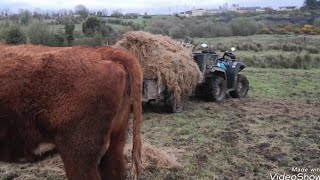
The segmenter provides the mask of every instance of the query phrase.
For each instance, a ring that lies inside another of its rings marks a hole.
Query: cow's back
[[[100,102],[103,103],[106,110],[116,114],[118,103],[127,93],[126,88],[128,87],[126,73],[121,65],[108,61],[102,60],[101,55],[86,47],[62,48],[52,48],[40,46],[24,45],[22,46],[0,46],[0,85],[0,117],[0,123],[2,127],[10,126],[15,128],[15,135],[11,134],[7,134],[11,139],[21,141],[20,146],[21,152],[16,152],[17,158],[32,149],[36,148],[38,144],[44,141],[50,142],[54,140],[55,133],[59,130],[77,123],[78,120],[95,109]],[[2,138],[9,138],[7,137],[0,137],[0,143]],[[27,136],[27,140],[23,139]]]
[[[32,113],[41,112],[47,112],[43,114],[54,116],[58,116],[58,114],[76,111],[80,117],[82,113],[70,104],[74,102],[79,102],[76,104],[81,104],[81,108],[85,108],[83,104],[89,104],[93,101],[95,97],[100,96],[108,90],[113,91],[112,88],[118,88],[113,84],[119,84],[117,77],[112,77],[121,74],[120,72],[114,72],[122,68],[115,64],[101,60],[101,55],[95,52],[90,48],[81,47],[69,48],[52,48],[40,46],[34,46],[29,45],[25,46],[0,46],[1,55],[0,56],[0,101],[13,107],[19,112],[28,112]],[[62,109],[63,104],[69,104],[68,108],[63,106],[63,113],[56,109]],[[103,93],[102,87],[106,88]]]

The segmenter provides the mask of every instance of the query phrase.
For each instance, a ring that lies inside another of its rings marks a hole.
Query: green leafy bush
[[[82,28],[83,33],[87,35],[88,36],[92,36],[97,32],[99,32],[101,27],[102,23],[97,17],[90,17],[83,23]]]
[[[22,30],[20,26],[14,25],[7,27],[4,33],[4,39],[7,44],[22,44],[26,43],[27,39],[26,35],[25,34]]]

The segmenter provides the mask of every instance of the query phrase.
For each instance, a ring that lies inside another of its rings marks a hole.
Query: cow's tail
[[[115,62],[122,64],[126,69],[129,75],[130,81],[130,87],[131,97],[133,108],[133,138],[132,161],[132,177],[134,180],[138,179],[141,167],[141,155],[142,145],[140,131],[142,119],[142,105],[141,101],[142,97],[142,82],[143,76],[140,64],[137,58],[132,54],[119,49],[111,48],[99,48],[99,50],[104,57],[101,58],[105,59],[109,59]]]

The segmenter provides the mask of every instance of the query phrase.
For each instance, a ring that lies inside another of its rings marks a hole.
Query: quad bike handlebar
[[[231,52],[225,52],[223,56],[223,58],[224,60],[226,56],[233,60],[237,59],[236,58],[236,56]]]

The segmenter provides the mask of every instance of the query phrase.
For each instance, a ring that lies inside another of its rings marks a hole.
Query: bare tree
[[[89,13],[89,11],[84,5],[80,4],[76,6],[75,7],[75,13],[79,14],[81,17],[81,18],[85,18],[88,17]]]
[[[6,19],[8,19],[8,16],[10,11],[7,7],[7,9],[4,9],[4,13],[6,14],[4,14]]]
[[[73,11],[71,10],[69,10],[68,13],[70,16],[73,16]]]
[[[21,24],[26,25],[27,25],[31,22],[32,18],[32,12],[28,11],[30,10],[25,10],[21,9],[19,15],[20,20]]]
[[[108,14],[108,10],[106,9],[102,9],[101,11],[103,16],[107,16]]]

